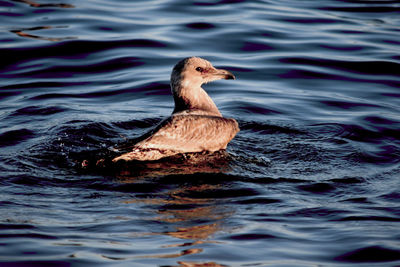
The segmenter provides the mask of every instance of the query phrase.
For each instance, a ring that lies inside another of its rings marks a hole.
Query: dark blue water
[[[9,1],[0,0],[0,266],[320,266],[400,266],[400,6],[399,1],[293,1],[205,1],[124,1],[29,0]],[[109,147],[134,140],[172,112],[173,102],[169,87],[169,75],[174,64],[182,58],[194,55],[204,57],[215,65],[232,71],[238,79],[234,81],[220,81],[204,86],[225,116],[236,118],[242,130],[229,145],[225,155],[207,155],[203,162],[187,162],[179,159],[115,168],[81,168],[81,160],[107,157]]]

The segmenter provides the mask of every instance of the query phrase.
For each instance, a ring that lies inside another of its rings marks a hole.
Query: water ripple
[[[400,129],[400,105],[399,6],[396,1],[280,1],[101,1],[64,1],[0,0],[0,58],[0,170],[2,174],[0,204],[1,265],[124,265],[149,266],[326,265],[348,264],[399,265],[397,225],[399,221]],[[204,86],[224,115],[238,120],[241,130],[224,152],[200,155],[187,155],[156,162],[108,165],[116,149],[125,150],[140,137],[173,111],[173,100],[169,86],[170,69],[179,59],[194,55],[205,57],[219,67],[233,71],[236,81],[220,81]]]

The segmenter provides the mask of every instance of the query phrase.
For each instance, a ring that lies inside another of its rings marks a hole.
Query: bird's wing
[[[233,119],[214,116],[202,115],[175,115],[170,117],[160,124],[154,131],[152,135],[135,145],[136,148],[166,150],[172,150],[180,153],[209,151],[216,151],[221,149],[225,149],[228,143],[236,134],[239,130],[238,123]]]
[[[225,149],[228,143],[236,134],[239,130],[238,124],[235,119],[224,118],[216,116],[204,115],[173,115],[161,123],[151,132],[145,135],[144,139],[133,146],[131,152],[125,153],[113,159],[113,163],[122,160],[128,161],[135,160],[144,161],[153,160],[157,160],[161,158],[183,153],[209,151],[213,152],[221,149]]]

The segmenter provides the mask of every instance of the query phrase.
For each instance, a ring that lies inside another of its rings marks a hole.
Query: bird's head
[[[204,59],[197,57],[190,57],[184,59],[177,63],[173,69],[171,76],[171,85],[173,89],[179,87],[192,87],[194,88],[199,87],[203,84],[213,81],[221,79],[235,79],[235,76],[230,72],[226,70],[222,69],[218,69],[212,66],[210,62]]]

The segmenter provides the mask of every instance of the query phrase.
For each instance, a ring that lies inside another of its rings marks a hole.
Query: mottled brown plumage
[[[223,117],[212,100],[201,86],[202,84],[219,79],[235,79],[234,75],[228,71],[214,68],[211,63],[203,59],[196,57],[193,57],[184,59],[176,64],[171,75],[171,87],[175,103],[175,107],[171,116],[162,122],[150,133],[145,136],[143,140],[133,145],[132,151],[122,155],[113,159],[113,161],[124,160],[128,161],[132,160],[147,161],[154,160],[182,153],[210,151],[211,152],[226,149],[227,145],[233,138],[239,130],[238,123],[233,119]]]

